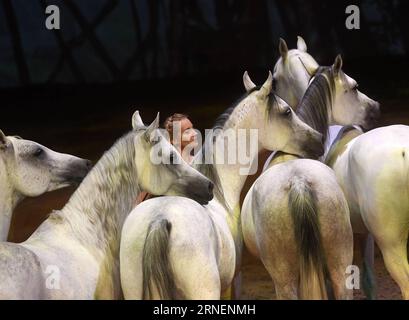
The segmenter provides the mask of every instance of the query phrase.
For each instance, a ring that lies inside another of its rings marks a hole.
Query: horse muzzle
[[[375,101],[368,106],[368,111],[363,125],[362,126],[365,130],[369,130],[375,127],[375,126],[379,119],[381,115],[380,107],[380,103],[379,103]]]
[[[80,159],[70,165],[68,169],[61,174],[61,181],[65,181],[69,184],[74,185],[79,185],[83,180],[92,168],[92,162],[89,160],[84,159]]]
[[[202,205],[206,205],[206,204],[213,199],[213,194],[214,184],[210,180],[206,181],[208,182],[200,183],[200,186],[196,185],[189,186],[187,189],[187,194],[186,194],[188,197]]]
[[[324,154],[325,150],[325,138],[321,133],[317,132],[314,134],[306,135],[310,138],[308,138],[304,148],[305,153],[305,157],[308,158],[317,159]]]

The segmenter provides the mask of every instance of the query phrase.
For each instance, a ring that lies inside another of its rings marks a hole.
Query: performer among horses
[[[167,118],[164,123],[164,127],[169,135],[170,141],[181,155],[184,160],[189,164],[192,162],[193,158],[192,152],[197,146],[197,138],[196,140],[197,133],[194,128],[192,123],[189,118],[188,115],[180,113],[175,113]],[[140,204],[141,202],[150,198],[152,196],[146,192],[141,192],[136,201],[136,205]],[[189,145],[188,149],[186,147]]]

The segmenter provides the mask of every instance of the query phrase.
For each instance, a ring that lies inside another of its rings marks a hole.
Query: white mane
[[[135,164],[135,149],[134,140],[136,136],[134,132],[130,132],[119,140],[104,154],[79,187],[62,210],[54,212],[50,219],[57,222],[62,221],[64,224],[69,225],[72,232],[85,246],[95,246],[98,248],[103,248],[117,242],[115,241],[120,235],[120,229],[127,215],[132,209],[136,198],[140,191]]]

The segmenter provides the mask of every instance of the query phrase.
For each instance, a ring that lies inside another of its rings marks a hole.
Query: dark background
[[[196,127],[202,130],[211,126],[216,117],[243,93],[242,74],[247,69],[256,83],[262,83],[278,58],[278,41],[280,36],[286,40],[290,49],[296,46],[297,34],[304,38],[313,57],[322,65],[330,65],[338,52],[343,55],[345,72],[358,81],[362,91],[382,103],[382,117],[378,125],[398,123],[409,124],[409,1],[401,0],[322,1],[288,0],[152,0],[0,0],[0,128],[8,135],[15,134],[41,143],[58,151],[70,153],[96,161],[120,135],[130,129],[130,119],[134,110],[139,109],[145,122],[151,121],[158,110],[162,119],[175,112],[188,113]],[[72,193],[73,187],[32,199],[25,200],[16,211],[9,240],[21,241],[27,238],[52,209],[61,208]],[[52,4],[59,5],[61,16],[61,30],[47,30],[45,26],[45,7]],[[345,9],[350,3],[360,7],[360,30],[347,30]],[[272,287],[268,281],[253,278],[248,281],[261,284],[246,292],[248,298],[266,298],[260,291],[261,287]],[[396,289],[385,297],[399,297],[399,292],[389,278],[389,288]],[[256,271],[247,265],[251,273],[262,274],[262,269]]]
[[[268,69],[272,69],[278,56],[277,46],[279,37],[286,39],[290,48],[295,46],[297,34],[303,36],[311,53],[321,65],[330,65],[338,52],[344,56],[344,70],[359,82],[361,90],[377,100],[408,97],[409,13],[409,1],[401,0],[324,1],[280,0],[249,1],[239,0],[86,0],[0,0],[0,98],[1,108],[0,127],[7,133],[35,137],[40,128],[45,129],[43,123],[61,130],[73,131],[73,127],[90,129],[90,125],[101,126],[107,117],[111,119],[122,112],[124,117],[129,117],[135,108],[142,109],[147,120],[151,120],[154,112],[161,109],[163,117],[175,111],[187,111],[200,128],[210,125],[214,118],[243,92],[241,78],[243,71],[248,70],[257,83],[264,81]],[[59,5],[61,17],[61,30],[47,30],[45,26],[45,7],[51,4]],[[347,30],[345,26],[345,9],[350,3],[360,6],[361,30]],[[120,123],[121,131],[128,129],[128,124]],[[384,105],[387,112],[391,106]]]

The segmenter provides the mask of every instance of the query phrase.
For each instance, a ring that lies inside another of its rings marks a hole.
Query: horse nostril
[[[213,194],[211,193],[213,193],[214,185],[211,181],[210,183],[209,181],[208,188],[209,193]]]
[[[91,169],[93,164],[92,165],[92,161],[88,160],[86,160],[86,167],[87,169]]]

